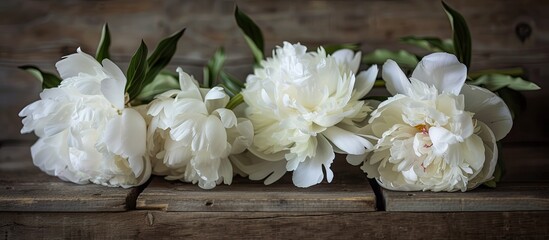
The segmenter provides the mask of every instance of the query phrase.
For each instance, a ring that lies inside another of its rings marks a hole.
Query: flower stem
[[[239,93],[232,97],[228,103],[227,102],[226,108],[231,110],[238,106],[239,105],[244,102],[244,101],[243,97],[241,93]]]

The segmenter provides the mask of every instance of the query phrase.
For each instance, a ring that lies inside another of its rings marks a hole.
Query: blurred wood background
[[[114,61],[125,69],[130,58],[142,39],[152,48],[164,37],[182,28],[188,28],[179,44],[170,69],[180,66],[200,79],[202,67],[217,48],[223,46],[228,54],[227,70],[242,78],[251,71],[252,57],[233,18],[235,3],[259,25],[264,33],[267,54],[283,41],[300,42],[313,49],[322,44],[361,43],[362,52],[366,53],[378,48],[405,49],[421,55],[426,51],[398,42],[398,38],[409,35],[424,36],[452,37],[450,26],[439,0],[362,1],[358,0],[339,1],[317,0],[292,1],[288,0],[274,1],[191,0],[187,1],[170,0],[158,1],[133,0],[111,1],[94,0],[36,1],[5,0],[0,2],[0,112],[0,125],[3,129],[0,133],[0,141],[24,141],[36,139],[32,134],[20,135],[21,121],[17,114],[24,106],[37,99],[41,84],[33,78],[15,67],[25,64],[31,64],[54,72],[54,64],[63,56],[74,52],[79,46],[88,53],[94,53],[99,39],[102,25],[108,21],[111,30],[112,40],[111,54]],[[473,36],[473,69],[512,67],[522,67],[526,69],[529,79],[539,85],[542,90],[525,93],[528,103],[528,109],[516,119],[514,128],[505,141],[509,144],[546,146],[548,142],[549,128],[549,116],[543,111],[549,108],[548,94],[549,88],[549,1],[523,0],[519,1],[471,0],[448,0],[448,4],[462,13],[468,22]],[[523,42],[516,32],[519,24],[531,32]]]

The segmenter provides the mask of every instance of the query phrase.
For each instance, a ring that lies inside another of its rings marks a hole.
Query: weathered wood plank
[[[549,212],[471,212],[449,213],[402,213],[380,212],[344,213],[252,212],[189,212],[132,211],[120,213],[12,213],[0,212],[0,232],[7,239],[48,239],[52,238],[123,239],[175,238],[192,239],[257,239],[261,238],[276,239],[473,239],[482,238],[505,239],[546,239],[549,234]]]
[[[332,167],[335,176],[332,183],[323,183],[306,189],[295,187],[291,182],[290,174],[286,175],[284,179],[274,184],[266,186],[260,181],[253,182],[242,178],[237,178],[231,186],[221,185],[211,190],[202,190],[198,186],[177,181],[166,181],[160,177],[155,177],[145,190],[139,196],[137,202],[137,209],[152,209],[168,211],[188,211],[192,212],[203,211],[272,211],[277,212],[284,211],[315,212],[319,211],[352,212],[374,211],[376,206],[374,193],[365,176],[359,168],[348,165],[343,156],[339,155]]]
[[[126,189],[118,188],[112,188],[95,185],[81,185],[65,182],[56,177],[50,176],[42,172],[32,164],[30,153],[29,144],[24,145],[6,146],[0,147],[0,211],[35,211],[58,212],[82,212],[105,211],[124,211],[135,207],[135,200],[139,191],[137,188]]]
[[[384,201],[386,211],[391,211],[400,212],[404,211],[421,212],[450,212],[473,211],[533,211],[537,210],[544,211],[549,211],[549,183],[501,183],[494,189],[481,187],[465,193],[459,192],[450,193],[444,192],[400,192],[383,189],[382,194]]]
[[[504,144],[501,158],[502,156],[505,166],[505,174],[502,181],[507,182],[545,182],[549,184],[549,155],[548,146],[544,144],[540,145],[529,143],[516,145],[510,144]]]

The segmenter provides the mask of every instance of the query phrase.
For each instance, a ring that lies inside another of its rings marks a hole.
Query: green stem
[[[385,87],[385,81],[381,79],[377,79],[374,84],[374,87]]]
[[[227,102],[226,108],[231,110],[238,106],[239,105],[244,102],[244,101],[243,97],[241,93],[237,93],[233,98],[232,97],[228,103]]]

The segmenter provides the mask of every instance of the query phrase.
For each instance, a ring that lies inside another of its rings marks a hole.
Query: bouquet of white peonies
[[[453,39],[446,40],[430,37],[404,37],[403,41],[435,52],[422,57],[406,52],[381,49],[365,54],[358,52],[359,46],[348,44],[319,47],[313,52],[299,43],[284,42],[273,50],[271,57],[265,57],[263,37],[260,28],[237,7],[234,16],[255,59],[254,71],[243,82],[222,70],[226,55],[220,48],[205,67],[202,85],[180,67],[174,73],[163,70],[171,60],[184,29],[161,41],[149,57],[144,41],[133,56],[125,73],[109,59],[110,32],[106,24],[95,57],[90,56],[80,49],[55,64],[60,77],[31,66],[20,67],[41,79],[44,89],[39,100],[27,106],[20,113],[24,126],[21,133],[33,132],[40,138],[31,148],[34,164],[48,174],[79,184],[92,183],[116,187],[131,187],[143,184],[153,175],[197,184],[204,189],[211,189],[222,183],[230,185],[234,175],[239,174],[252,180],[263,180],[266,185],[273,183],[290,171],[295,187],[308,187],[333,179],[334,172],[330,169],[336,154],[346,154],[348,163],[361,166],[368,178],[374,178],[384,188],[403,191],[468,191],[482,184],[494,186],[502,174],[498,142],[510,132],[517,109],[507,108],[515,96],[503,93],[539,89],[537,85],[519,77],[506,75],[495,70],[470,73],[471,39],[467,25],[462,15],[443,3],[453,29]],[[385,87],[390,96],[369,96],[373,87]],[[361,65],[369,66],[361,71]]]

